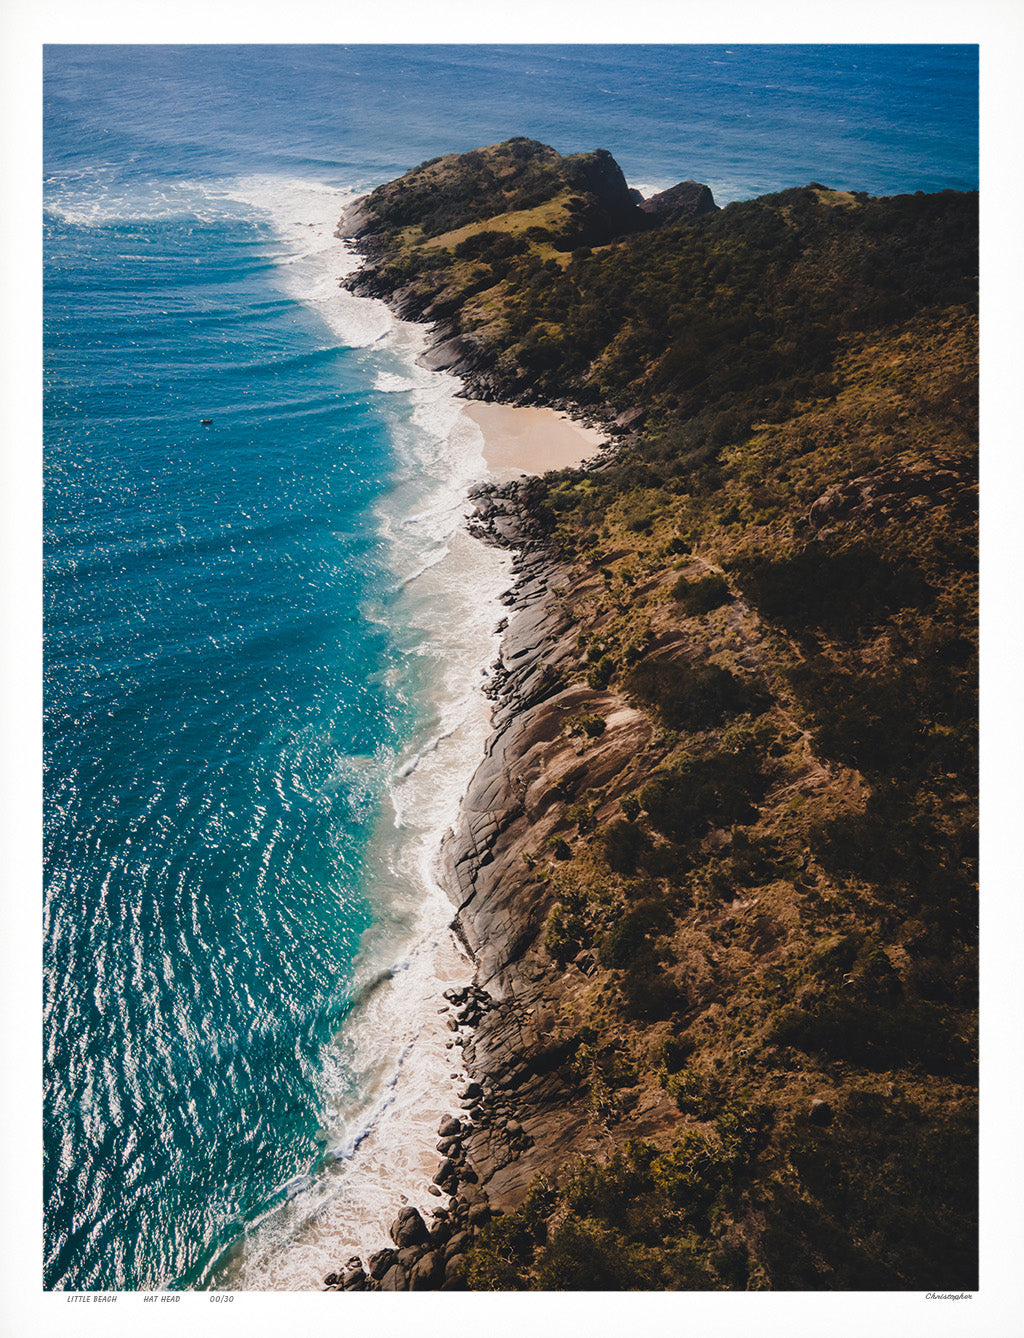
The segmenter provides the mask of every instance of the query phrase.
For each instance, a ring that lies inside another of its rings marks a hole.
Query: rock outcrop
[[[718,208],[709,187],[694,181],[684,181],[662,192],[658,193],[639,202],[639,209],[659,225],[665,225],[715,212]]]
[[[808,514],[809,524],[817,530],[838,522],[873,520],[898,520],[916,512],[934,511],[938,506],[971,512],[976,504],[977,471],[965,469],[962,461],[934,462],[918,460],[888,464],[868,473],[833,485],[811,504]]]
[[[457,374],[476,398],[514,403],[552,403],[554,396],[537,392],[531,370],[532,350],[517,347],[491,320],[526,269],[545,263],[557,265],[551,254],[579,253],[717,210],[708,187],[686,181],[646,202],[628,185],[619,164],[605,149],[565,156],[538,141],[520,137],[463,154],[451,154],[430,160],[349,205],[340,221],[337,234],[350,240],[369,263],[344,282],[356,294],[384,299],[401,318],[432,323],[433,337],[421,360],[424,366]],[[614,416],[592,401],[584,411],[610,425]],[[578,398],[570,406],[580,413]]]
[[[497,215],[512,215],[550,204],[556,206],[543,226],[558,247],[595,246],[649,225],[617,162],[605,149],[565,156],[538,141],[519,137],[467,153],[446,155],[424,163],[397,180],[381,186],[349,207],[339,224],[339,234],[357,240],[364,248],[395,230],[414,225],[423,238],[439,237]]]

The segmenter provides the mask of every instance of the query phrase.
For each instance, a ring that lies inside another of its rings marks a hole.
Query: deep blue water
[[[258,1240],[263,1261],[301,1234],[304,1194],[322,1206],[332,1168],[346,1161],[409,1049],[397,1033],[367,1060],[348,1038],[359,945],[387,967],[412,939],[422,848],[442,818],[406,778],[449,734],[475,689],[501,570],[472,563],[475,588],[458,566],[458,496],[479,462],[452,429],[450,392],[411,365],[415,348],[371,305],[340,297],[335,280],[345,261],[330,234],[345,199],[432,156],[526,133],[567,152],[607,147],[641,189],[693,178],[710,183],[719,203],[813,180],[878,194],[977,186],[977,50],[971,47],[533,47],[49,47],[45,63],[45,1255],[46,1287],[131,1288],[206,1285]]]

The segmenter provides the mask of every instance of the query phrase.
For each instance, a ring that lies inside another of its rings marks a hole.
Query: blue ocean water
[[[469,973],[444,927],[449,911],[430,863],[487,732],[480,670],[493,656],[506,561],[471,544],[459,528],[466,485],[484,474],[478,435],[459,413],[455,382],[415,366],[423,335],[337,287],[352,259],[332,234],[345,201],[431,156],[525,133],[567,152],[605,146],[642,190],[690,177],[710,183],[719,203],[813,180],[879,194],[977,186],[977,49],[965,47],[88,47],[48,47],[45,60],[45,728],[45,1286],[49,1288],[309,1287],[356,1248],[375,1248],[402,1195],[425,1196],[438,1113],[450,1107],[451,1065],[435,1010],[441,982]]]

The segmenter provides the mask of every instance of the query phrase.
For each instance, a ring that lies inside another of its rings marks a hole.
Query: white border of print
[[[478,0],[383,0],[355,11],[342,0],[188,0],[147,7],[132,0],[8,0],[0,15],[4,302],[0,458],[0,622],[4,641],[0,673],[2,948],[0,964],[0,1204],[0,1334],[34,1337],[183,1331],[258,1338],[284,1331],[386,1338],[398,1324],[414,1335],[484,1326],[489,1338],[534,1334],[732,1335],[827,1332],[834,1338],[897,1334],[904,1338],[1000,1338],[1020,1330],[1014,1286],[1021,1246],[1021,1140],[1014,1116],[1024,1103],[1016,1020],[1022,1015],[1018,955],[1024,943],[1020,878],[1012,879],[1020,802],[1020,672],[1024,651],[1014,575],[1020,573],[1021,448],[1013,425],[1020,354],[1022,179],[1016,135],[1024,122],[1017,77],[1024,64],[1022,10],[1006,0],[873,0],[855,5],[827,0],[717,0],[631,0],[522,0],[498,13]],[[983,1225],[981,1290],[973,1295],[870,1294],[410,1295],[239,1294],[215,1305],[205,1293],[148,1305],[135,1293],[102,1302],[39,1290],[41,1225],[38,990],[40,806],[41,630],[40,202],[42,45],[54,42],[388,42],[400,35],[403,42],[922,42],[980,43],[982,72],[983,376]]]

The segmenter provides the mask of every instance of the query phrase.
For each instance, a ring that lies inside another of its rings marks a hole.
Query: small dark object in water
[[[212,418],[200,419],[201,425],[206,426],[212,425],[213,420]]]

